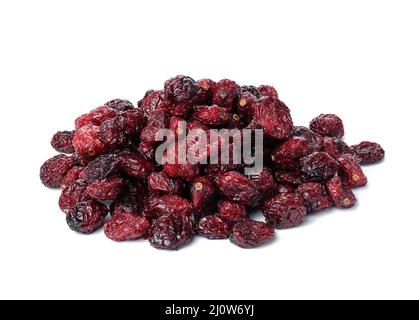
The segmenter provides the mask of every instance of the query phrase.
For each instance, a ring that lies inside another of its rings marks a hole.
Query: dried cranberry
[[[143,111],[146,117],[148,117],[156,111],[163,111],[171,106],[171,104],[165,96],[163,91],[158,91],[150,90],[152,91],[148,91],[143,99],[139,104],[139,108]]]
[[[251,248],[259,246],[271,240],[275,237],[275,232],[272,226],[265,223],[259,221],[245,220],[234,225],[231,233],[230,240],[232,243],[242,248]]]
[[[158,249],[165,249],[174,250],[178,249],[188,243],[192,239],[193,233],[193,226],[192,221],[190,216],[179,214],[173,213],[169,213],[164,215],[153,221],[151,229],[151,235],[149,239],[150,244],[154,247]]]
[[[75,127],[77,131],[79,129],[86,125],[93,125],[98,126],[104,121],[108,119],[113,118],[117,116],[117,111],[114,109],[106,106],[102,106],[93,110],[88,113],[81,116],[75,120]]]
[[[116,199],[123,189],[124,183],[123,179],[116,176],[112,176],[103,180],[96,181],[92,183],[87,187],[86,192],[91,198],[102,201],[112,200]]]
[[[59,188],[61,184],[62,180],[68,172],[74,165],[74,161],[72,157],[61,154],[56,156],[55,156],[44,162],[40,169],[40,178],[42,183],[46,186],[50,188]]]
[[[150,226],[150,224],[146,218],[133,214],[128,213],[126,214],[118,214],[113,216],[111,220],[104,224],[104,229],[105,235],[109,238],[115,241],[123,241],[139,239],[147,236]]]
[[[320,134],[324,136],[340,138],[344,137],[344,128],[342,120],[336,115],[332,114],[322,114],[310,121],[310,128],[311,130]]]
[[[212,106],[203,106],[197,109],[193,115],[193,119],[197,120],[206,125],[213,126],[220,126],[224,125],[228,123],[232,116],[225,108],[215,105]]]
[[[304,138],[300,137],[290,137],[283,143],[279,145],[275,149],[272,154],[272,159],[278,168],[286,170],[296,170],[298,167],[298,159],[305,156],[309,155],[313,150],[312,146],[309,141]]]
[[[340,157],[342,154],[347,153],[351,153],[351,150],[350,150],[348,145],[343,141],[337,138],[335,138],[325,137],[321,146],[321,151],[323,151],[327,153],[336,159]]]
[[[338,160],[340,167],[341,174],[344,180],[345,184],[351,187],[358,187],[363,186],[367,184],[368,180],[363,171],[356,157],[348,154],[343,154]]]
[[[206,216],[199,220],[195,229],[197,234],[210,239],[224,239],[228,238],[230,233],[229,231],[229,227],[228,223],[216,215]]]
[[[223,107],[230,111],[236,106],[239,97],[240,91],[240,86],[235,82],[227,79],[223,79],[216,83],[213,88],[213,98],[212,103],[221,107]]]
[[[108,213],[108,210],[106,206],[98,202],[93,200],[88,200],[90,201],[81,202],[69,211],[66,217],[67,223],[72,230],[82,233],[91,233],[97,230],[102,227],[105,222],[105,219]]]
[[[163,172],[153,172],[147,177],[148,184],[148,188],[152,194],[156,194],[165,195],[165,194],[180,195],[184,192],[185,188],[185,184],[180,180],[172,178],[168,176]]]
[[[80,176],[84,169],[83,167],[75,166],[76,167],[72,167],[63,178],[61,181],[61,189],[64,189],[72,183],[79,179],[81,179]]]
[[[118,111],[124,111],[129,110],[134,108],[133,104],[130,101],[121,99],[114,99],[109,101],[104,105],[110,108],[114,109]]]
[[[266,201],[263,206],[262,211],[266,219],[266,221],[270,223],[276,228],[284,229],[285,228],[296,227],[302,223],[307,212],[304,202],[303,198],[296,194],[281,194],[283,195],[278,195]]]
[[[156,111],[150,115],[149,116],[148,120],[146,125],[141,132],[141,140],[143,143],[152,144],[158,142],[157,137],[159,130],[167,128],[167,119],[168,119],[166,115],[163,111]]]
[[[257,99],[261,97],[261,93],[258,88],[252,85],[244,85],[246,86],[241,86],[240,90],[242,94],[243,93],[250,93],[257,98]]]
[[[275,190],[275,194],[287,194],[294,193],[296,189],[290,185],[289,184],[281,183],[277,183],[276,186]]]
[[[135,153],[130,151],[123,151],[118,154],[119,164],[119,169],[127,175],[133,178],[140,179],[146,179],[149,174],[154,170],[155,166],[152,162],[145,159],[141,157]]]
[[[300,159],[301,171],[306,174],[309,180],[314,181],[320,182],[325,181],[337,174],[339,167],[339,163],[333,158],[328,154],[324,152],[315,152],[308,156]]]
[[[367,164],[371,164],[379,161],[383,159],[385,154],[385,152],[382,147],[378,144],[373,142],[364,141],[357,145],[351,146],[350,148],[358,158],[359,158],[362,165]]]
[[[324,187],[322,184],[312,182],[310,183],[301,184],[296,190],[296,193],[300,195],[304,200],[308,213],[322,210],[331,206],[331,203]]]
[[[313,131],[306,127],[302,126],[295,126],[292,132],[292,136],[296,137],[300,137],[304,138],[310,142],[314,151],[321,151],[320,148],[323,142],[324,138],[319,134]]]
[[[257,175],[250,176],[249,178],[253,184],[259,191],[260,199],[259,197],[259,202],[258,204],[264,200],[272,196],[275,190],[276,184],[271,172],[268,168],[264,167],[261,172]]]
[[[199,90],[199,87],[196,82],[191,78],[183,75],[179,75],[166,81],[164,88],[164,92],[166,96],[172,101],[178,103],[187,103],[192,101]]]
[[[115,172],[119,163],[119,159],[113,154],[105,154],[98,157],[94,160],[89,163],[84,169],[80,176],[81,178],[90,183],[94,181],[105,179]]]
[[[227,200],[220,200],[218,203],[218,214],[220,218],[232,225],[247,218],[247,214],[246,209],[243,205]]]
[[[99,138],[99,126],[98,126],[92,124],[88,124],[76,130],[73,139],[73,144],[75,151],[81,156],[87,158],[93,158],[98,156],[104,153],[106,149],[105,143],[104,145]]]
[[[125,136],[123,125],[118,118],[109,119],[104,121],[100,126],[98,131],[98,135],[99,139],[102,143],[108,147],[115,147],[124,144],[126,139],[126,134]]]
[[[216,190],[211,180],[207,177],[199,177],[191,184],[190,191],[190,195],[192,204],[194,211],[197,216],[201,216],[208,213],[212,210],[214,199],[216,195]]]
[[[331,179],[326,183],[326,189],[333,202],[336,207],[341,208],[349,208],[355,205],[357,200],[351,189],[343,184],[340,177],[335,177]]]
[[[72,142],[74,134],[74,131],[57,131],[59,132],[55,133],[51,141],[51,146],[57,151],[63,153],[67,153],[69,154],[74,152],[74,148]]]
[[[269,97],[278,98],[278,94],[276,89],[272,86],[266,85],[262,85],[257,88],[259,90],[261,97]]]
[[[70,210],[80,202],[90,200],[90,198],[86,192],[87,184],[84,180],[76,180],[65,187],[62,191],[59,200],[59,206],[62,211],[67,214]]]
[[[170,213],[174,213],[178,215],[188,216],[192,216],[192,206],[190,202],[186,199],[176,195],[166,195],[160,197],[156,196],[149,198],[146,203],[143,212],[145,216],[151,219],[155,219],[166,214]]]
[[[142,110],[138,109],[131,109],[133,110],[128,110],[120,114],[118,118],[118,120],[121,124],[123,131],[126,135],[133,135],[138,133],[141,131],[142,127],[145,123],[145,118]]]
[[[197,81],[199,88],[199,89],[196,96],[196,103],[204,105],[208,104],[212,101],[213,93],[213,88],[215,84],[215,82],[209,79],[201,79]]]
[[[245,121],[250,122],[253,116],[253,106],[256,101],[257,101],[257,97],[252,94],[253,93],[247,92],[243,92],[240,97],[238,104],[238,114],[241,118],[247,120]]]
[[[283,183],[294,186],[298,186],[302,184],[303,183],[307,182],[305,177],[299,172],[276,172],[275,175],[276,180],[280,183]]]

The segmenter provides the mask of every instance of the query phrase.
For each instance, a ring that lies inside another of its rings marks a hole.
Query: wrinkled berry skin
[[[183,195],[185,188],[185,184],[180,180],[171,178],[163,172],[153,172],[147,177],[148,186],[150,193],[159,195],[163,195],[167,194],[172,195]]]
[[[164,172],[169,176],[173,178],[176,178],[183,179],[189,182],[193,182],[199,175],[200,174],[200,170],[198,166],[189,163],[181,164],[176,163],[174,164],[164,163],[163,168]]]
[[[89,163],[84,169],[80,176],[83,179],[89,183],[99,180],[103,180],[113,174],[116,170],[119,164],[119,159],[113,154],[105,154],[98,157],[94,160]]]
[[[287,184],[293,186],[298,186],[308,181],[307,180],[300,172],[275,172],[275,177],[278,182],[283,184]]]
[[[117,118],[109,119],[103,122],[100,126],[98,132],[98,137],[101,142],[108,147],[116,147],[125,143],[126,137],[122,123]]]
[[[356,198],[351,189],[343,184],[341,178],[338,176],[329,180],[326,184],[326,189],[335,206],[339,208],[350,208],[354,206],[357,202]]]
[[[229,229],[229,224],[222,219],[216,215],[210,215],[212,216],[207,216],[200,219],[195,228],[196,233],[201,236],[205,237],[209,239],[227,239],[230,233]]]
[[[260,195],[257,189],[248,178],[236,171],[232,171],[226,173],[222,175],[215,181],[218,188],[221,193],[229,199],[234,202],[242,204],[246,206],[253,206],[259,199]]]
[[[250,93],[255,97],[258,99],[261,97],[261,93],[257,87],[250,85],[244,85],[246,86],[241,86],[240,90],[241,92],[241,94],[246,93]]]
[[[272,86],[266,85],[262,85],[257,88],[260,93],[260,96],[263,97],[267,97],[278,98],[278,94],[276,89]]]
[[[40,177],[41,181],[46,187],[53,188],[59,188],[61,184],[62,180],[70,169],[74,166],[74,161],[72,157],[61,154],[51,158],[44,162],[40,169]]]
[[[205,215],[209,213],[213,210],[213,205],[216,195],[216,189],[210,178],[204,176],[196,178],[190,187],[190,195],[191,201],[195,215],[199,217]]]
[[[139,102],[139,107],[144,113],[144,114],[147,118],[156,111],[163,111],[170,107],[172,103],[168,101],[163,91],[159,90],[157,91],[151,90],[146,93],[146,94],[144,98],[140,101]]]
[[[84,169],[83,167],[75,166],[71,168],[63,178],[61,181],[61,189],[64,189],[75,181],[80,179],[80,176]]]
[[[231,225],[233,225],[236,223],[247,219],[247,214],[245,206],[242,205],[228,200],[223,199],[219,201],[218,202],[218,216]]]
[[[193,233],[193,224],[190,216],[186,216],[181,214],[171,213],[164,215],[153,221],[151,229],[151,235],[149,239],[150,244],[155,248],[159,249],[176,250],[188,243],[192,239]]]
[[[228,123],[232,116],[225,108],[216,105],[211,106],[203,106],[198,108],[193,115],[193,119],[197,120],[206,125],[218,127],[216,126],[222,126]]]
[[[312,146],[314,152],[315,151],[321,151],[320,149],[324,139],[324,137],[306,127],[302,126],[294,126],[294,127],[291,134],[293,137],[299,137],[304,138],[309,141]]]
[[[319,183],[309,182],[311,183],[306,183],[302,184],[296,189],[296,193],[300,195],[304,200],[307,209],[307,213],[310,213],[322,210],[331,207],[331,203],[325,189],[323,185]]]
[[[104,105],[107,107],[114,109],[118,111],[126,111],[134,108],[133,104],[130,101],[121,99],[114,99],[109,101]]]
[[[327,153],[336,159],[337,159],[346,153],[352,153],[352,152],[347,144],[343,141],[337,138],[335,138],[325,137],[321,146],[321,151],[323,151]]]
[[[116,199],[123,189],[124,183],[123,179],[116,176],[113,176],[106,179],[93,182],[86,189],[86,193],[93,199],[104,201],[108,201]]]
[[[235,107],[238,101],[240,92],[240,86],[236,82],[227,79],[223,79],[216,83],[213,88],[213,104],[220,106],[218,107],[223,107],[230,111]]]
[[[234,225],[231,233],[230,240],[232,243],[242,248],[254,248],[266,243],[271,240],[275,237],[275,232],[273,227],[263,222],[249,220],[245,220]]]
[[[74,131],[57,131],[52,138],[51,142],[51,146],[57,151],[61,153],[65,153],[70,154],[74,152],[74,148],[72,142],[74,134]]]
[[[385,151],[384,150],[379,144],[372,142],[366,141],[364,141],[357,145],[355,145],[350,147],[351,151],[360,159],[360,163],[363,165],[370,164],[377,162],[383,159],[385,155]]]
[[[344,135],[344,128],[342,120],[336,115],[332,114],[322,114],[310,121],[310,128],[311,130],[320,134],[323,136],[342,138]]]
[[[301,171],[307,176],[310,181],[321,182],[325,181],[334,176],[338,173],[339,167],[339,163],[332,157],[328,154],[324,152],[315,152],[306,157],[300,159]]]
[[[143,212],[144,216],[152,220],[160,217],[166,214],[171,213],[184,216],[191,216],[193,211],[191,203],[186,199],[176,195],[167,195],[159,197],[157,196],[147,199]]]
[[[67,223],[70,228],[74,231],[87,234],[91,233],[97,230],[102,227],[105,222],[105,219],[108,213],[108,210],[106,206],[98,202],[93,200],[88,200],[90,201],[81,202],[69,211],[66,217]]]
[[[277,140],[285,139],[290,135],[293,128],[293,122],[287,106],[281,101],[275,98],[265,97],[253,104],[253,118],[249,125],[249,128],[259,128],[264,130],[264,133],[267,138]]]
[[[213,80],[209,79],[201,79],[197,81],[199,88],[195,100],[196,104],[207,105],[212,101],[213,94],[213,90],[215,83]]]
[[[80,202],[90,200],[90,196],[86,193],[87,183],[82,180],[76,180],[65,187],[62,191],[59,200],[59,206],[62,211],[67,214],[70,210]]]
[[[179,75],[166,81],[164,88],[164,92],[167,98],[174,102],[179,103],[186,103],[191,102],[198,92],[199,91],[199,87],[195,81],[195,80],[189,77],[181,75]]]
[[[130,177],[142,180],[146,179],[151,172],[155,169],[154,163],[143,158],[133,152],[129,151],[124,151],[118,154],[119,163],[118,161],[120,170]]]
[[[96,126],[100,126],[101,123],[108,119],[109,119],[113,118],[117,116],[117,112],[116,110],[106,106],[102,106],[90,111],[90,112],[79,117],[75,120],[75,125],[76,131],[86,125],[92,126],[92,125]]]
[[[128,213],[126,214],[118,214],[113,216],[111,220],[104,224],[104,229],[105,235],[110,239],[118,242],[123,241],[134,240],[146,237],[148,233],[150,227],[150,223],[146,218],[133,214]]]
[[[260,173],[259,175],[254,176],[250,176],[249,178],[255,187],[259,192],[259,200],[257,204],[258,205],[266,199],[270,198],[273,194],[275,190],[276,184],[276,183],[273,176],[271,172],[268,168],[264,167]]]
[[[276,147],[272,154],[272,159],[276,166],[281,169],[288,170],[296,170],[298,167],[298,160],[302,157],[309,155],[313,151],[313,147],[307,139],[300,137],[290,137],[281,144]]]
[[[115,200],[110,207],[110,211],[111,215],[130,213],[133,214],[140,215],[144,205],[145,192],[144,188],[142,184],[128,183],[125,189]]]
[[[341,177],[343,177],[345,184],[351,187],[359,187],[363,186],[367,184],[368,180],[363,171],[356,157],[348,154],[345,154],[338,158],[338,160],[340,167]]]
[[[94,158],[104,153],[106,149],[105,143],[104,145],[99,138],[99,126],[91,124],[88,124],[76,130],[73,139],[73,144],[75,151],[81,156],[85,158]]]
[[[237,109],[238,115],[248,123],[252,120],[253,108],[254,103],[259,99],[256,96],[249,92],[243,92],[241,95],[239,100]]]
[[[266,201],[263,206],[262,212],[265,217],[267,222],[272,224],[275,228],[282,229],[288,228],[295,227],[301,224],[306,216],[307,211],[302,197],[297,194],[286,194],[284,195],[278,195]]]

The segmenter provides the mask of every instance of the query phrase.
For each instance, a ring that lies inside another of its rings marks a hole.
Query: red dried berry
[[[134,192],[125,191],[118,196],[115,200],[110,207],[110,211],[111,215],[124,214],[133,214],[140,215],[142,210],[144,206],[144,194],[138,194]]]
[[[262,222],[249,220],[245,220],[234,225],[231,233],[230,240],[232,243],[242,248],[253,248],[261,245],[266,243],[271,240],[275,237],[275,232],[272,226]]]
[[[367,184],[368,180],[363,171],[356,157],[348,154],[343,154],[338,160],[340,167],[341,175],[346,185],[353,187],[358,187],[363,186]]]
[[[74,148],[72,142],[74,134],[74,131],[59,131],[54,134],[54,135],[51,141],[51,146],[57,151],[61,153],[67,153],[69,154],[74,152]]]
[[[227,200],[222,200],[218,201],[218,216],[231,225],[233,225],[238,222],[241,221],[245,220],[247,218],[247,214],[246,209],[243,205]]]
[[[238,109],[238,115],[247,122],[250,122],[253,116],[253,107],[254,103],[258,100],[258,98],[250,92],[243,92],[240,96],[237,109]]]
[[[364,141],[357,145],[351,146],[350,148],[353,153],[359,158],[362,165],[367,164],[371,164],[379,161],[383,159],[385,154],[385,152],[382,147],[378,144],[373,142]]]
[[[287,106],[277,98],[265,97],[253,104],[253,118],[249,126],[251,128],[262,128],[266,137],[272,139],[279,140],[287,138],[290,134],[293,128],[293,122]]]
[[[87,186],[86,192],[91,198],[102,201],[107,201],[116,199],[123,189],[124,183],[123,179],[116,176],[112,176],[103,180],[96,181]]]
[[[273,197],[265,202],[262,209],[263,214],[265,217],[267,222],[271,223],[275,228],[281,229],[295,227],[302,223],[306,215],[307,211],[302,197],[296,194],[281,194]]]
[[[336,207],[341,208],[349,208],[355,205],[356,201],[357,201],[355,196],[349,187],[345,186],[342,182],[341,177],[335,177],[331,179],[326,183],[326,189],[333,202]]]
[[[119,118],[109,119],[104,121],[100,126],[98,132],[98,137],[101,142],[108,147],[113,148],[111,147],[116,147],[125,143],[126,137],[124,131],[123,124],[119,120]]]
[[[343,141],[337,138],[335,138],[325,137],[321,146],[321,151],[323,151],[327,153],[336,159],[339,158],[342,154],[347,153],[352,153],[347,144]]]
[[[118,111],[126,111],[134,108],[133,104],[130,101],[121,99],[114,99],[109,101],[104,105],[107,107],[114,109]]]
[[[199,89],[196,95],[196,103],[198,104],[205,105],[209,104],[212,100],[213,94],[213,88],[215,84],[215,82],[209,79],[202,79],[197,81],[197,83],[199,87]]]
[[[302,184],[303,183],[307,182],[305,177],[299,172],[276,172],[275,175],[276,180],[280,183],[283,183],[294,186],[298,186]]]
[[[94,160],[89,163],[84,169],[80,176],[83,179],[89,183],[94,182],[92,181],[102,180],[108,177],[113,174],[116,170],[119,164],[119,159],[116,155],[112,154],[105,154],[98,157]]]
[[[259,200],[257,204],[260,205],[261,202],[270,197],[273,195],[275,190],[276,184],[271,172],[268,168],[264,167],[261,172],[257,175],[250,176],[249,178],[253,184],[258,190],[260,195]]]
[[[146,126],[142,129],[140,137],[142,142],[144,143],[151,144],[158,142],[157,138],[159,130],[167,128],[167,121],[168,119],[166,115],[163,111],[156,111],[150,115],[149,116]]]
[[[312,182],[310,183],[301,184],[296,190],[296,193],[300,195],[304,200],[308,213],[322,210],[331,207],[331,203],[324,187],[322,184]]]
[[[324,152],[315,152],[306,157],[300,159],[301,170],[307,177],[311,181],[320,182],[325,181],[334,176],[338,173],[339,163],[333,158],[328,154]]]
[[[196,82],[191,78],[183,75],[179,75],[166,81],[164,87],[164,92],[167,98],[174,102],[179,103],[185,103],[192,102],[199,90],[199,87]]]
[[[240,90],[241,94],[246,93],[250,93],[257,98],[257,99],[261,97],[261,93],[258,88],[252,85],[244,85],[246,86],[241,86]]]
[[[113,118],[117,116],[117,111],[114,109],[106,106],[102,106],[95,109],[90,111],[90,112],[79,117],[75,120],[75,126],[76,130],[77,130],[87,125],[93,125],[98,126],[103,122],[108,119],[109,119]]]
[[[275,190],[275,194],[289,194],[294,193],[296,189],[290,185],[289,184],[281,183],[277,183],[276,186]]]
[[[61,181],[61,186],[60,184],[61,189],[64,189],[71,184],[77,180],[81,179],[80,176],[84,169],[83,167],[75,166],[76,167],[72,167],[63,178]]]
[[[146,202],[143,212],[144,216],[150,219],[155,219],[169,213],[173,213],[178,215],[187,216],[192,216],[192,206],[190,202],[186,199],[176,195],[166,195],[160,197],[156,196],[149,198]]]
[[[269,97],[278,98],[278,94],[276,89],[272,86],[266,85],[262,85],[257,88],[259,90],[261,97]]]
[[[230,230],[228,223],[216,215],[206,216],[199,220],[195,229],[196,233],[201,236],[205,237],[209,239],[226,239],[230,236],[229,228]]]
[[[133,135],[138,133],[141,131],[142,127],[145,123],[146,120],[142,110],[138,109],[132,109],[124,112],[119,115],[118,120],[122,125],[121,125],[123,130],[126,135]]]
[[[152,114],[157,111],[163,111],[169,108],[172,104],[165,96],[163,91],[157,91],[151,90],[146,93],[146,94],[144,98],[139,103],[139,108],[143,111],[145,116],[148,117]]]
[[[110,239],[116,241],[121,241],[134,240],[146,237],[150,227],[150,224],[147,219],[134,214],[127,213],[125,214],[118,214],[113,216],[111,220],[104,224],[104,229],[105,235]]]
[[[218,188],[221,193],[225,196],[232,201],[242,204],[246,206],[253,206],[259,199],[260,195],[257,189],[248,178],[236,171],[232,171],[223,174],[215,181]]]
[[[69,211],[66,217],[67,223],[70,228],[75,231],[88,234],[93,232],[97,230],[102,227],[105,222],[105,219],[108,213],[108,210],[106,206],[98,202],[93,200],[88,200],[90,201],[81,202]]]
[[[149,191],[153,194],[158,195],[163,195],[167,194],[176,195],[180,195],[184,193],[185,188],[185,184],[180,180],[171,178],[163,172],[153,172],[147,177]]]
[[[150,173],[154,171],[155,167],[154,163],[143,158],[133,152],[127,150],[119,153],[118,155],[119,163],[119,167],[122,172],[129,176],[133,178],[140,179],[142,180],[147,178]]]
[[[228,123],[232,116],[225,108],[215,105],[210,106],[202,106],[196,109],[195,113],[193,115],[193,119],[197,120],[206,125],[213,126],[222,126]]]
[[[324,136],[340,138],[344,137],[344,128],[342,120],[336,115],[332,114],[322,114],[314,118],[310,123],[310,128],[311,130],[320,134]]]
[[[68,172],[74,165],[74,161],[72,157],[61,154],[51,158],[44,162],[40,169],[40,178],[42,183],[46,186],[50,188],[59,188],[61,184],[62,180]]]
[[[193,226],[191,218],[192,217],[174,213],[170,213],[164,215],[153,221],[151,229],[151,235],[149,239],[150,244],[154,247],[158,249],[165,249],[174,250],[178,249],[188,243],[192,239],[193,233]]]
[[[306,127],[302,126],[294,126],[293,130],[291,135],[295,137],[300,137],[304,138],[309,141],[312,146],[314,152],[315,151],[321,151],[320,149],[324,139],[321,135],[313,131]]]
[[[219,107],[223,107],[230,111],[236,106],[239,98],[240,90],[240,86],[235,82],[227,79],[223,79],[216,83],[213,87],[213,98],[212,103],[219,106]]]
[[[296,170],[298,167],[298,160],[302,157],[309,155],[313,150],[312,146],[308,140],[304,138],[300,137],[290,137],[281,144],[276,147],[272,154],[272,159],[278,168],[285,170]]]
[[[193,208],[195,213],[198,217],[208,213],[213,209],[213,205],[216,194],[216,190],[211,180],[207,177],[199,177],[191,184],[190,191],[190,196]]]
[[[62,191],[59,200],[59,206],[62,211],[67,214],[69,211],[71,209],[79,203],[85,201],[90,200],[90,196],[86,193],[87,183],[82,180],[76,180],[65,187]]]
[[[99,136],[99,126],[97,126],[92,124],[88,124],[76,130],[73,139],[73,144],[75,151],[81,156],[85,158],[94,158],[104,153],[107,147],[100,141]]]

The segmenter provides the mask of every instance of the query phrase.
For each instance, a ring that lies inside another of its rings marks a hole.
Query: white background
[[[146,299],[235,298],[240,299],[321,298],[419,298],[418,122],[416,114],[419,107],[419,9],[417,1],[148,1],[17,1],[0,2],[0,108],[1,112],[0,241],[0,298],[137,298]],[[310,119],[322,112],[338,113],[345,121],[346,141],[351,144],[367,139],[381,143],[387,152],[384,163],[365,168],[369,181],[368,187],[355,191],[360,203],[352,210],[332,210],[308,218],[305,224],[299,228],[277,232],[278,240],[257,250],[242,250],[225,241],[198,239],[178,252],[157,251],[146,242],[114,243],[99,232],[87,237],[70,231],[57,204],[59,192],[45,189],[39,180],[39,166],[54,153],[48,142],[56,130],[71,129],[75,117],[115,97],[123,97],[136,102],[148,88],[161,88],[165,79],[178,74],[186,74],[195,78],[210,77],[216,80],[229,77],[243,84],[272,84],[277,87],[281,98],[291,107],[294,123],[307,125]]]

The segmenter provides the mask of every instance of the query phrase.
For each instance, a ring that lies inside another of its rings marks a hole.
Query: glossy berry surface
[[[68,226],[74,231],[82,233],[91,233],[97,230],[102,227],[105,222],[105,219],[108,213],[108,210],[106,206],[98,202],[93,200],[88,200],[90,201],[81,202],[69,211],[66,218]]]
[[[128,213],[126,214],[118,214],[113,216],[104,226],[104,232],[107,237],[112,240],[117,241],[121,241],[134,240],[142,238],[147,236],[150,227],[150,223],[146,218],[133,214]]]
[[[271,240],[275,237],[275,232],[273,227],[268,224],[259,221],[245,220],[234,225],[234,226],[231,232],[230,241],[234,244],[242,248],[252,248],[257,247]]]

